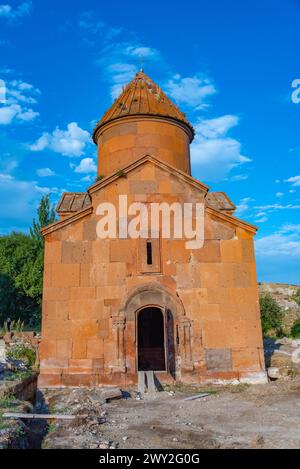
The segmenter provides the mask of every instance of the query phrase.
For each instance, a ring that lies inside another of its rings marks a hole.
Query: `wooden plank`
[[[210,395],[209,393],[203,393],[195,395],[185,398],[184,401],[189,401],[198,399],[206,397]]]
[[[19,413],[5,412],[7,413],[3,413],[2,417],[6,418],[19,419],[49,419],[72,420],[76,418],[86,418],[89,416],[87,415],[80,415],[58,414],[37,414],[23,413]]]

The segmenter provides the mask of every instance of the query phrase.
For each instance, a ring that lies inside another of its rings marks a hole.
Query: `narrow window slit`
[[[147,265],[151,265],[153,264],[152,255],[152,245],[151,241],[147,241]]]

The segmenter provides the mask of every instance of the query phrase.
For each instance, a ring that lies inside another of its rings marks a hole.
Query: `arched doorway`
[[[137,325],[138,351],[138,371],[145,371],[151,370],[155,371],[161,371],[166,370],[165,330],[163,310],[157,307],[145,307],[138,312]]]

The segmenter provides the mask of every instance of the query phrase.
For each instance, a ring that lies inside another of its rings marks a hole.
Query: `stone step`
[[[146,376],[145,371],[138,371],[138,392],[142,394],[144,394],[146,390]]]
[[[154,374],[154,372],[152,371],[148,371],[146,372],[147,380],[147,388],[149,393],[155,393],[157,391],[155,383]]]
[[[150,393],[154,393],[158,390],[155,381],[154,371],[139,371],[138,374],[138,392],[142,394],[146,392]]]

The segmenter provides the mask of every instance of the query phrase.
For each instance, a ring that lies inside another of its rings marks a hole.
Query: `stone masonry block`
[[[232,364],[231,349],[205,349],[205,357],[207,369],[210,371],[228,371],[232,370]]]
[[[63,287],[79,286],[80,272],[80,264],[52,264],[52,287],[60,287],[65,288]]]
[[[70,264],[74,263],[74,264],[78,263],[79,264],[88,263],[92,261],[92,253],[91,244],[86,241],[62,241],[62,263]]]
[[[131,182],[130,180],[130,189],[131,193],[136,194],[141,194],[156,193],[158,190],[157,183],[156,181],[148,180],[141,181],[137,180],[137,181],[132,180]]]
[[[61,241],[54,241],[50,242],[46,240],[45,245],[45,264],[52,263],[60,263],[61,261],[61,253],[62,245]]]
[[[230,240],[220,241],[221,251],[221,260],[224,262],[235,262],[237,263],[242,262],[243,258],[241,241],[237,239],[232,239]]]

